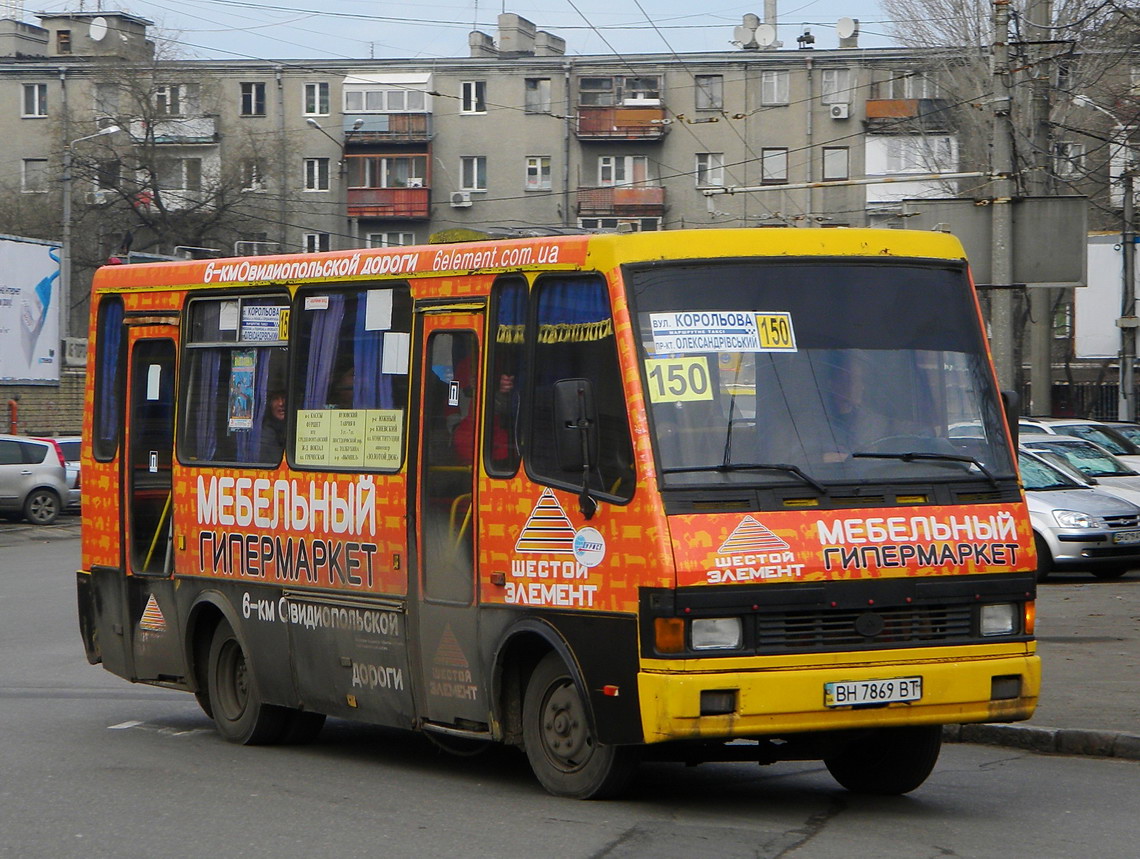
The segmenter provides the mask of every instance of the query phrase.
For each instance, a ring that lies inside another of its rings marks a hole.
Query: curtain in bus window
[[[114,298],[102,302],[100,321],[97,372],[98,398],[96,433],[94,441],[97,454],[101,459],[112,459],[118,441],[122,388],[119,379],[121,367],[122,328],[124,309],[121,300]]]
[[[364,311],[363,302],[358,300],[356,312],[354,350],[354,363],[356,370],[354,378],[354,407],[365,409],[393,409],[393,390],[392,377],[383,373],[383,351],[385,335],[381,330],[366,330],[366,315]]]
[[[203,461],[213,461],[217,454],[217,435],[216,430],[217,416],[215,410],[204,405],[218,401],[219,379],[222,350],[211,349],[198,351],[195,355],[197,366],[192,390],[196,391],[198,407],[194,413],[194,445],[197,459]]]
[[[528,292],[525,279],[514,276],[505,276],[498,279],[494,287],[494,317],[491,350],[491,370],[488,382],[489,399],[486,411],[487,425],[484,432],[485,462],[488,472],[500,476],[514,475],[520,460],[521,393],[525,388],[525,331]]]
[[[337,353],[340,331],[345,309],[345,296],[337,294],[329,294],[327,309],[314,314],[309,349],[309,367],[305,388],[303,409],[321,409],[325,407]]]

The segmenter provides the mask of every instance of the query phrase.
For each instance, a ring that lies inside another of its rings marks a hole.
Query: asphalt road
[[[75,622],[74,575],[79,550],[71,527],[0,532],[0,857],[293,856],[556,857],[888,857],[945,856],[1134,857],[1140,829],[1135,809],[1140,763],[1115,759],[1050,756],[999,747],[948,744],[930,781],[906,798],[861,798],[843,792],[819,764],[644,766],[631,796],[619,802],[587,803],[550,798],[536,784],[521,754],[501,747],[469,759],[442,754],[423,737],[334,721],[311,747],[242,748],[221,741],[189,694],[131,685],[85,662]],[[1078,615],[1122,588],[1140,589],[1134,574],[1113,585],[1058,581],[1044,589],[1047,602],[1079,606]]]

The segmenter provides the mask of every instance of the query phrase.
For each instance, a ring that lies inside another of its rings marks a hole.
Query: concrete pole
[[[1026,24],[1032,73],[1031,108],[1031,134],[1034,146],[1036,168],[1028,178],[1027,185],[1030,194],[1045,196],[1054,192],[1050,160],[1052,145],[1050,119],[1051,66],[1044,43],[1053,36],[1046,28],[1052,23],[1052,0],[1030,0],[1027,9]],[[1048,415],[1052,413],[1053,308],[1055,289],[1047,287],[1034,287],[1027,289],[1030,309],[1029,350],[1030,384],[1029,413],[1035,415]]]
[[[64,148],[63,155],[61,183],[62,189],[62,215],[60,261],[60,315],[59,324],[61,341],[66,341],[70,336],[72,261],[71,263],[72,227],[72,143],[67,143]],[[65,348],[62,354],[67,353]]]
[[[1013,300],[1012,283],[1013,237],[1012,233],[1013,157],[1010,124],[1010,99],[1008,45],[1009,17],[1009,0],[993,0],[993,43],[991,65],[993,88],[992,170],[993,174],[992,234],[991,239],[991,281],[995,288],[992,296],[990,325],[991,349],[999,383],[1003,389],[1017,390],[1017,369],[1014,358],[1016,333],[1013,329]]]
[[[1119,420],[1132,421],[1137,417],[1135,395],[1135,365],[1137,350],[1137,323],[1135,281],[1134,178],[1134,170],[1127,139],[1125,135],[1125,163],[1122,178],[1123,203],[1122,210],[1122,248],[1123,266],[1121,319],[1117,322],[1121,329],[1121,346]]]

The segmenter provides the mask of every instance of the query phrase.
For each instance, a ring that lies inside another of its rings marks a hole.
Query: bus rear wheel
[[[568,669],[557,653],[550,653],[541,660],[530,677],[523,702],[523,734],[526,753],[533,771],[546,790],[554,795],[582,799],[600,799],[615,796],[627,787],[636,771],[637,762],[632,748],[606,745],[597,742],[586,707]]]
[[[285,709],[263,703],[257,688],[252,669],[241,644],[227,621],[218,624],[212,639],[207,662],[207,677],[209,702],[215,724],[220,734],[230,742],[251,745],[274,743],[280,740],[287,727]]]
[[[942,734],[941,725],[877,729],[857,736],[838,753],[823,759],[826,767],[839,784],[848,790],[857,793],[884,795],[899,795],[907,793],[919,787],[931,773],[939,756]]]

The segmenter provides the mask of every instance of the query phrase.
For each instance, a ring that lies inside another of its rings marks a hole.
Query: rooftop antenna
[[[839,48],[854,48],[858,47],[858,37],[860,33],[859,20],[844,16],[839,18],[836,25],[836,32],[839,42]]]

